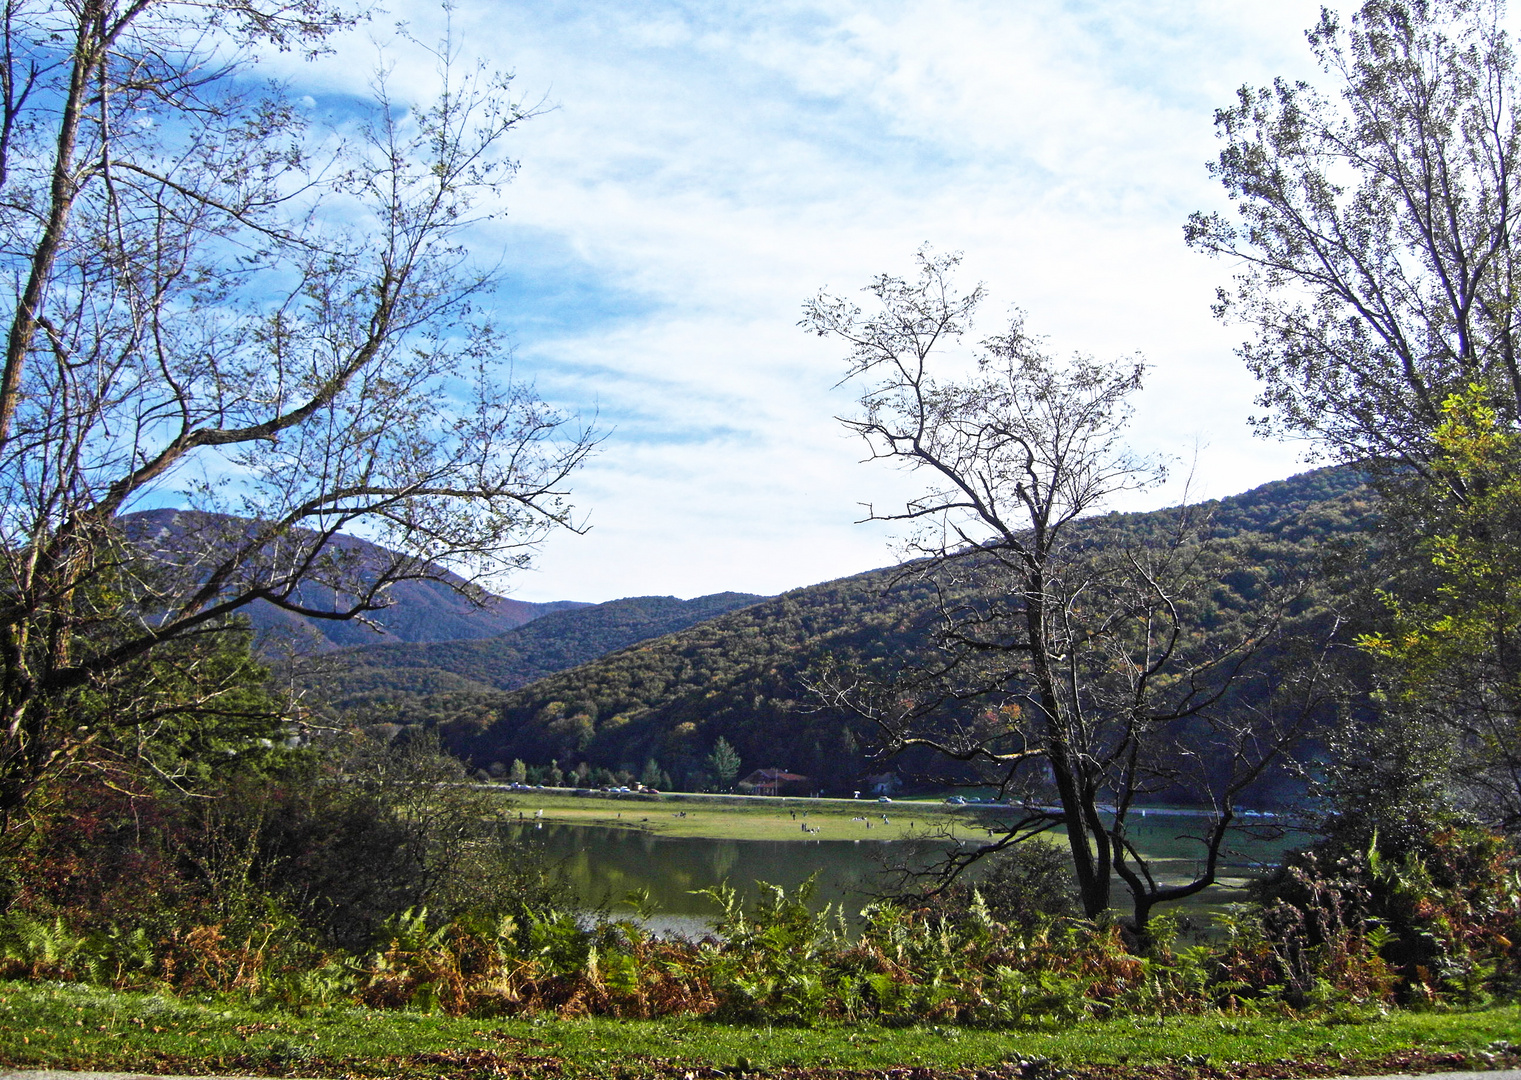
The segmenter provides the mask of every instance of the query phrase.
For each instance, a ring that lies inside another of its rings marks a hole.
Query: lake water
[[[893,881],[889,868],[907,866],[923,869],[945,856],[946,840],[843,840],[777,841],[671,837],[629,829],[553,823],[508,826],[509,835],[535,845],[555,867],[578,905],[590,908],[616,904],[636,888],[646,890],[661,914],[650,924],[657,929],[702,933],[718,908],[699,892],[726,882],[751,898],[759,895],[758,881],[793,889],[816,873],[815,910],[826,903],[840,904],[851,917]],[[1156,815],[1136,832],[1141,848],[1153,856],[1163,879],[1193,875],[1198,844],[1186,838],[1200,823],[1186,818],[1167,820]],[[1238,889],[1217,890],[1199,901],[1205,906],[1238,900],[1241,880],[1277,859],[1285,848],[1304,841],[1302,836],[1242,836],[1234,842],[1227,872]]]

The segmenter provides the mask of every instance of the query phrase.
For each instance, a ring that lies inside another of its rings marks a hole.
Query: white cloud
[[[1295,448],[1255,441],[1245,429],[1254,387],[1230,351],[1240,335],[1211,321],[1208,299],[1230,269],[1185,251],[1180,230],[1188,211],[1222,203],[1203,166],[1215,152],[1211,114],[1242,82],[1314,75],[1302,33],[1319,12],[1315,0],[1253,5],[1206,0],[1153,3],[795,0],[768,5],[596,0],[460,0],[451,18],[463,47],[514,69],[526,97],[545,95],[559,107],[525,126],[515,146],[523,169],[507,195],[508,216],[481,235],[508,260],[502,312],[519,337],[518,363],[550,397],[599,412],[614,434],[575,486],[577,503],[592,511],[590,534],[557,537],[514,591],[527,599],[602,599],[638,593],[773,592],[892,561],[880,530],[853,526],[859,503],[908,491],[905,477],[865,465],[830,417],[848,406],[848,394],[830,389],[839,373],[838,350],[795,329],[801,301],[823,286],[849,292],[883,271],[906,271],[920,242],[965,252],[968,279],[985,278],[993,291],[990,316],[1017,302],[1058,350],[1145,354],[1155,366],[1135,430],[1139,445],[1186,456],[1203,443],[1197,480],[1208,495],[1225,495],[1295,471]],[[373,49],[351,41],[338,64],[287,69],[303,93],[358,92]],[[399,88],[426,83],[432,62],[403,54],[393,76]],[[435,8],[406,5],[416,35],[432,41],[443,27]]]

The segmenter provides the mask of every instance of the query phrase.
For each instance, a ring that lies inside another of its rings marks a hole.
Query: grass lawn
[[[904,1080],[981,1076],[1034,1078],[1148,1076],[1167,1078],[1288,1077],[1399,1069],[1416,1070],[1515,1065],[1521,1008],[1317,1019],[1226,1015],[1084,1022],[1061,1028],[998,1032],[928,1026],[903,1029],[833,1026],[812,1029],[754,1028],[688,1020],[646,1021],[524,1019],[464,1019],[343,1007],[316,1007],[299,1014],[256,1010],[226,999],[180,999],[105,991],[64,984],[0,982],[0,1065],[10,1068],[110,1069],[165,1073],[253,1073],[282,1076],[399,1078],[466,1077],[690,1077],[730,1075],[809,1077],[882,1077],[884,1069],[905,1068]]]
[[[987,835],[979,823],[990,812],[930,803],[900,802],[885,804],[863,800],[670,795],[621,798],[603,793],[576,796],[560,792],[504,792],[511,816],[523,815],[524,820],[629,828],[675,837],[697,837],[715,839],[790,841],[874,839],[879,840],[907,839],[953,829],[958,836],[973,837]]]

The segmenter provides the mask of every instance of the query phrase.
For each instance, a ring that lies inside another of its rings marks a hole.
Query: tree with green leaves
[[[1426,531],[1417,548],[1430,567],[1399,593],[1386,593],[1393,626],[1361,638],[1363,647],[1392,663],[1396,707],[1423,714],[1437,707],[1456,738],[1445,741],[1446,759],[1484,816],[1512,833],[1521,831],[1521,435],[1514,424],[1503,423],[1486,387],[1476,384],[1443,402],[1444,422],[1432,433],[1436,451],[1429,464],[1439,481],[1423,488],[1419,509]]]
[[[1238,266],[1233,286],[1219,290],[1216,314],[1252,330],[1240,353],[1262,384],[1263,428],[1313,440],[1346,460],[1396,461],[1425,473],[1447,396],[1477,382],[1490,387],[1503,420],[1521,418],[1521,378],[1514,293],[1521,257],[1515,242],[1521,206],[1521,136],[1514,51],[1502,25],[1502,0],[1368,0],[1345,22],[1327,8],[1307,37],[1332,91],[1280,79],[1269,87],[1241,87],[1235,105],[1216,111],[1216,132],[1225,144],[1212,168],[1235,213],[1195,213],[1184,230],[1189,245]]]
[[[731,790],[741,767],[741,760],[737,750],[721,735],[716,741],[706,760],[707,767],[716,788],[723,791]]]
[[[1407,760],[1412,775],[1384,788],[1431,792],[1420,762],[1447,757],[1450,788],[1481,788],[1487,816],[1516,825],[1521,761],[1514,707],[1512,553],[1521,489],[1505,478],[1515,467],[1513,433],[1521,417],[1521,367],[1515,297],[1521,254],[1514,242],[1521,216],[1521,131],[1515,51],[1505,29],[1503,0],[1367,0],[1345,21],[1327,9],[1307,37],[1331,90],[1280,80],[1269,87],[1242,87],[1235,104],[1216,113],[1217,132],[1225,144],[1210,171],[1221,181],[1235,214],[1196,213],[1185,228],[1189,245],[1237,265],[1233,287],[1220,289],[1216,313],[1252,330],[1240,353],[1262,384],[1263,430],[1309,439],[1336,456],[1370,467],[1383,494],[1386,594],[1392,625],[1363,639],[1394,686],[1382,704],[1392,723],[1432,726],[1425,734],[1407,731],[1411,745],[1467,748],[1456,756],[1424,751]]]

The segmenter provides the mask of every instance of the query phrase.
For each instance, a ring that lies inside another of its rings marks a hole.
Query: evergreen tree
[[[708,768],[717,789],[726,791],[731,789],[741,767],[741,760],[736,750],[726,739],[721,736],[716,741],[713,749],[707,759]]]

